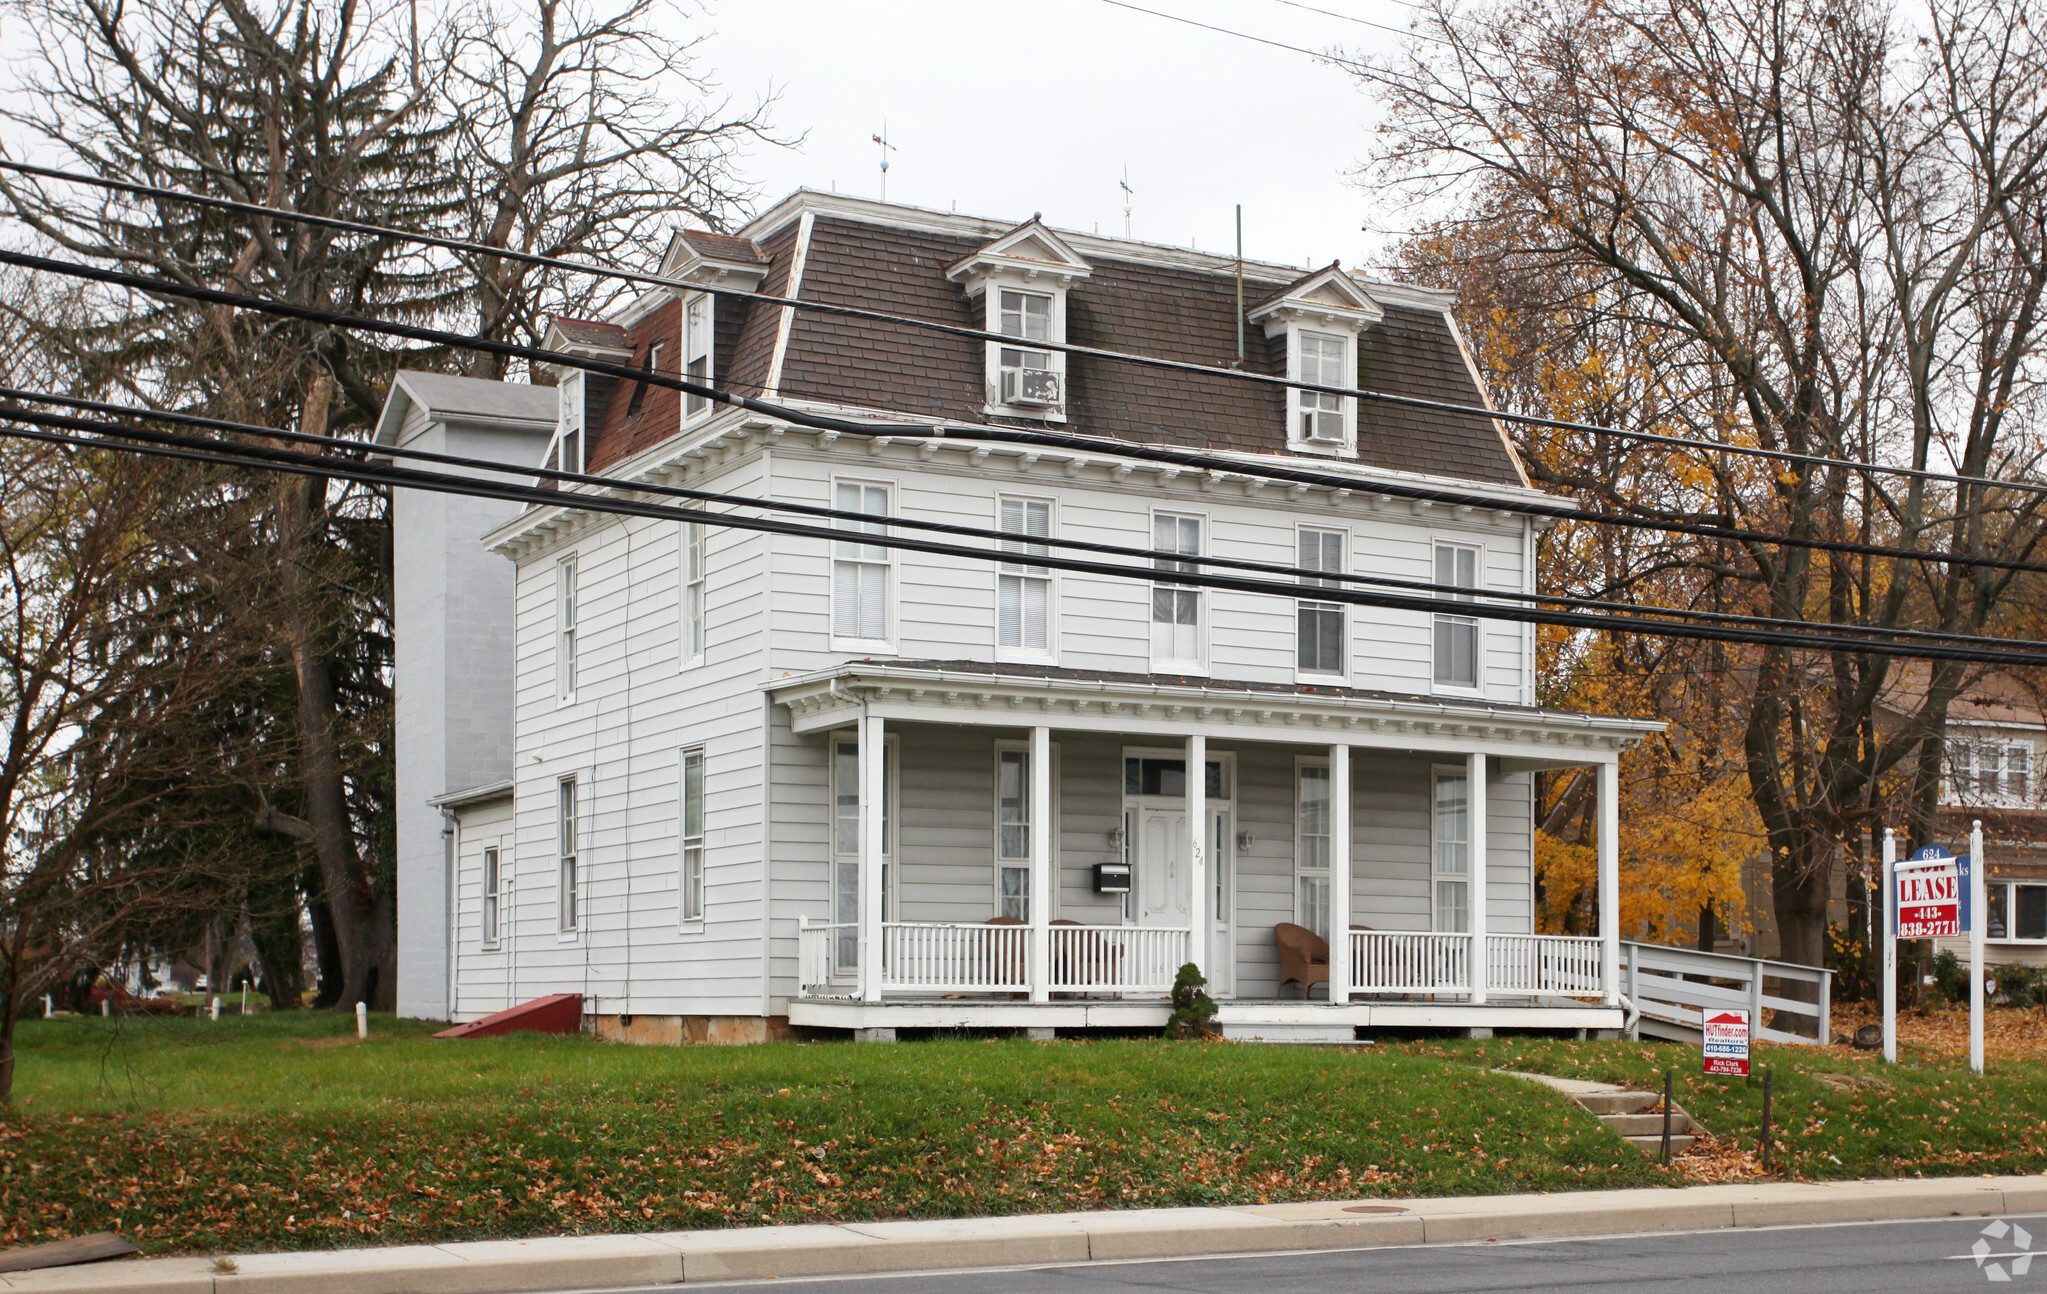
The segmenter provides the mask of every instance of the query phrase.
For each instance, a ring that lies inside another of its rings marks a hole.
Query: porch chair
[[[1287,982],[1297,982],[1300,986],[1303,1001],[1307,999],[1314,984],[1327,984],[1330,977],[1328,942],[1310,930],[1297,924],[1282,922],[1274,926],[1280,966],[1279,986],[1282,990]]]
[[[1024,978],[1024,959],[1026,955],[1022,940],[1011,944],[1011,952],[997,954],[1000,963],[989,968],[995,978],[1013,983]],[[988,926],[1019,927],[1027,925],[1026,921],[1015,917],[998,916],[985,920]],[[1027,994],[1012,993],[1008,995],[1013,999],[1027,996]]]

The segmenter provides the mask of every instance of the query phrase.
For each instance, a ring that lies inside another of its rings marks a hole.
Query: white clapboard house
[[[859,513],[834,540],[621,517],[579,507],[580,487],[541,508],[406,492],[397,517],[401,1010],[465,1021],[547,993],[580,993],[601,1034],[651,1041],[752,1040],[807,1027],[888,1039],[900,1028],[1155,1028],[1179,967],[1202,968],[1229,1036],[1334,1040],[1385,1028],[1619,1028],[1618,941],[1533,932],[1532,780],[1540,768],[1598,769],[1601,910],[1614,913],[1617,757],[1653,724],[1537,707],[1530,629],[1473,615],[1348,608],[1297,576],[1295,597],[1203,590],[1037,565],[1046,536],[1461,586],[1532,591],[1537,521],[1515,507],[1538,499],[1496,422],[1038,349],[1063,341],[1257,371],[1477,406],[1484,399],[1441,294],[1325,269],[1243,264],[1228,259],[1193,251],[800,191],[732,235],[679,234],[654,289],[606,321],[558,320],[551,348],[691,376],[794,408],[884,424],[1054,428],[1103,440],[1084,451],[922,437],[837,434],[563,366],[552,388],[413,374],[397,382],[378,433],[382,441]],[[1002,563],[909,553],[872,543],[897,518],[925,518],[1001,530]],[[732,290],[859,306],[1003,334],[998,343],[748,301]],[[1274,463],[1312,466],[1342,483],[1303,488],[1232,469]],[[1205,450],[1212,466],[1167,465],[1117,452],[1116,442]],[[1393,483],[1459,490],[1484,502],[1439,506],[1374,490]]]

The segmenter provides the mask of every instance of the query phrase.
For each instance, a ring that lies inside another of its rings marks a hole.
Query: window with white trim
[[[682,750],[680,757],[679,918],[684,924],[702,921],[705,911],[704,843],[705,795],[704,777],[705,756],[702,746]]]
[[[1342,675],[1346,668],[1345,606],[1341,603],[1303,599],[1297,602],[1297,669],[1304,673]],[[1344,573],[1347,535],[1344,531],[1302,527],[1298,535],[1298,567],[1338,575]],[[1307,588],[1336,588],[1338,580],[1305,576],[1300,581]]]
[[[1438,932],[1463,933],[1470,931],[1470,891],[1471,855],[1470,804],[1467,777],[1462,772],[1437,771],[1433,776],[1433,929]]]
[[[577,559],[572,555],[559,560],[556,569],[557,655],[557,700],[566,703],[575,701],[578,680],[579,650],[579,571]]]
[[[558,426],[546,457],[546,465],[556,470],[573,473],[583,473],[585,464],[584,435],[586,415],[585,373],[580,369],[562,374],[557,383],[558,405]]]
[[[2047,942],[2047,884],[2007,882],[1990,882],[1986,884],[1987,916],[1985,931],[1987,938],[2006,941],[2030,941]]]
[[[1202,589],[1174,584],[1156,584],[1152,594],[1152,658],[1154,666],[1191,666],[1199,669],[1202,659]],[[1202,519],[1195,516],[1160,513],[1154,516],[1154,550],[1197,558],[1202,552]],[[1199,568],[1197,563],[1161,557],[1154,559],[1155,570],[1194,572]]]
[[[1002,562],[997,571],[997,647],[1005,652],[1028,656],[1050,656],[1051,577],[1049,568],[1020,559]],[[1049,548],[1041,541],[1049,537],[1051,509],[1050,501],[1004,497],[998,501],[999,530],[1006,536],[1020,536],[1001,540],[1003,553],[1016,558],[1044,558]]]
[[[1296,447],[1337,451],[1351,445],[1351,427],[1354,397],[1297,389],[1293,391],[1294,414],[1291,438]],[[1292,332],[1294,380],[1326,386],[1353,387],[1352,371],[1356,342],[1351,336],[1298,329]]]
[[[558,827],[558,927],[563,934],[571,934],[579,929],[578,828],[579,824],[578,785],[576,777],[559,778],[557,807]]]
[[[2034,801],[2034,789],[2031,776],[2031,743],[2016,740],[1977,738],[1950,738],[1946,744],[1948,802],[1965,805],[2026,806]]]
[[[833,922],[841,926],[835,945],[835,968],[843,973],[857,967],[859,902],[860,804],[859,744],[857,738],[833,740],[832,781]],[[885,737],[880,831],[882,855],[882,921],[890,920],[894,911],[893,872],[894,837],[893,832],[896,738]]]
[[[997,810],[997,917],[1030,921],[1031,886],[1031,752],[1026,748],[998,747],[996,754]]]
[[[691,522],[682,527],[683,604],[682,639],[682,663],[688,665],[702,662],[706,648],[707,568],[707,528],[703,523]]]
[[[694,383],[709,385],[711,381],[714,338],[712,297],[708,294],[696,294],[684,303],[683,352],[684,376]],[[712,403],[707,397],[687,392],[684,397],[684,416],[692,417],[707,410]]]
[[[851,538],[834,541],[834,638],[862,642],[886,643],[890,637],[889,597],[890,549]],[[890,489],[886,485],[841,481],[835,485],[835,507],[841,511],[863,514],[877,519],[866,521],[839,520],[838,530],[855,535],[886,536]]]
[[[1041,416],[1064,405],[1062,353],[1019,345],[995,344],[996,370],[992,403],[1010,412]],[[1024,343],[1058,341],[1058,302],[1053,295],[999,286],[989,289],[994,301],[992,331]]]
[[[487,948],[495,947],[499,940],[501,892],[502,883],[499,847],[491,846],[482,851],[480,942]]]
[[[1295,860],[1295,922],[1325,938],[1329,936],[1331,840],[1331,772],[1326,759],[1302,759],[1297,764],[1297,826]]]
[[[1479,622],[1471,616],[1436,613],[1433,618],[1434,681],[1438,686],[1472,689],[1479,687]],[[1467,589],[1478,587],[1478,549],[1472,545],[1438,542],[1434,547],[1434,584]],[[1445,592],[1432,594],[1438,601],[1476,602],[1474,594]]]

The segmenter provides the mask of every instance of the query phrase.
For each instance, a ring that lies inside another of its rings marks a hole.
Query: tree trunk
[[[1710,953],[1715,951],[1718,934],[1717,923],[1714,911],[1710,903],[1701,906],[1698,918],[1696,947],[1700,951]]]
[[[284,480],[277,491],[281,630],[290,651],[297,688],[296,714],[307,819],[340,954],[342,981],[337,1009],[351,1009],[358,1000],[377,1010],[391,1010],[395,984],[395,922],[388,896],[379,894],[359,848],[332,719],[340,705],[327,633],[319,609],[326,595],[306,570],[314,549],[313,522],[325,499],[326,479]],[[309,390],[300,427],[313,434],[324,434],[332,382],[323,373]]]
[[[341,951],[318,866],[307,866],[299,874],[299,888],[305,904],[312,937],[316,974],[314,1008],[324,1010],[334,1007],[342,999],[343,975]]]

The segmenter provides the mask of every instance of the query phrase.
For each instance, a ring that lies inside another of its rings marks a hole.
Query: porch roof
[[[1476,751],[1499,756],[1508,771],[1604,762],[1666,725],[1658,721],[1571,712],[1478,699],[1413,695],[1332,685],[1290,684],[970,661],[883,661],[870,658],[763,684],[773,699],[789,707],[794,732],[809,733],[845,726],[865,712],[889,720],[1009,727],[1035,726],[1178,738],[1198,733],[1219,740],[1250,740],[1305,745],[1338,744],[1460,754]]]

